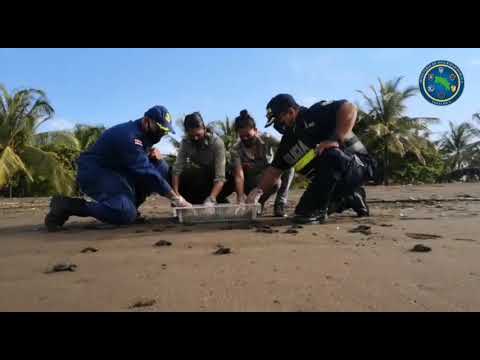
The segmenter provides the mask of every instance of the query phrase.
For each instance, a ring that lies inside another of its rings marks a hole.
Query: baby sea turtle
[[[160,240],[153,245],[155,246],[170,246],[173,244],[169,241],[164,240]]]
[[[129,309],[140,308],[145,307],[149,307],[154,305],[155,303],[156,305],[156,300],[154,299],[142,299],[135,301],[131,306],[130,304]]]
[[[97,252],[98,250],[97,248],[91,247],[86,247],[88,248],[84,248],[81,252],[82,253]]]
[[[348,231],[351,233],[361,233],[365,235],[370,235],[372,234],[371,230],[371,226],[367,225],[360,225]]]
[[[51,269],[46,271],[46,273],[63,272],[68,271],[73,272],[76,270],[77,266],[76,264],[61,263],[57,263],[59,264],[54,265]]]
[[[221,247],[219,248],[212,254],[216,255],[220,255],[231,254],[231,249],[229,249],[231,248]]]
[[[430,252],[431,250],[431,248],[427,246],[421,245],[423,244],[417,244],[409,251],[414,252]]]

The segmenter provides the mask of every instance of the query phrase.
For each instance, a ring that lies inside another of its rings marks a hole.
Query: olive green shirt
[[[247,147],[239,140],[232,148],[230,153],[231,157],[231,165],[233,169],[246,163],[252,164],[253,165],[246,176],[255,176],[261,174],[269,165],[273,159],[274,153],[273,148],[265,142],[258,136],[256,143],[251,147]]]
[[[217,135],[207,131],[204,141],[197,145],[189,139],[187,138],[182,139],[175,163],[172,170],[173,176],[180,176],[186,166],[193,165],[204,167],[213,167],[215,176],[214,177],[214,182],[226,181],[225,172],[226,159],[225,152],[225,147],[221,138]]]

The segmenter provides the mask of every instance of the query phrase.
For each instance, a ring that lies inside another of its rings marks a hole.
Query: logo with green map
[[[423,70],[420,75],[419,82],[420,92],[426,100],[433,104],[443,106],[451,104],[457,100],[462,94],[464,87],[464,78],[462,73],[458,66],[449,61],[441,60],[440,60],[429,63]]]

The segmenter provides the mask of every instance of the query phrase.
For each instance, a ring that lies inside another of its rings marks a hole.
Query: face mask
[[[203,138],[195,140],[192,135],[187,135],[192,144],[197,147],[201,147],[205,142],[205,139],[207,135],[205,131]],[[188,133],[188,130],[185,131]],[[198,135],[200,135],[199,133]]]
[[[149,140],[154,144],[158,143],[160,141],[164,134],[159,132],[154,132],[156,133],[149,133],[148,136]]]
[[[285,134],[287,130],[287,129],[286,125],[282,124],[278,122],[275,122],[273,126],[280,134]]]
[[[247,147],[251,147],[255,145],[256,143],[256,137],[253,137],[247,140],[242,140],[243,145]]]
[[[197,140],[191,139],[192,144],[193,144],[195,147],[200,148],[204,142],[204,139],[201,139]]]

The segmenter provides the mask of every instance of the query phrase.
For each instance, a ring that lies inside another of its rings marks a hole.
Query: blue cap
[[[156,105],[145,112],[144,116],[149,118],[155,121],[159,126],[163,130],[175,134],[172,124],[172,117],[168,111],[165,107],[160,105]]]

